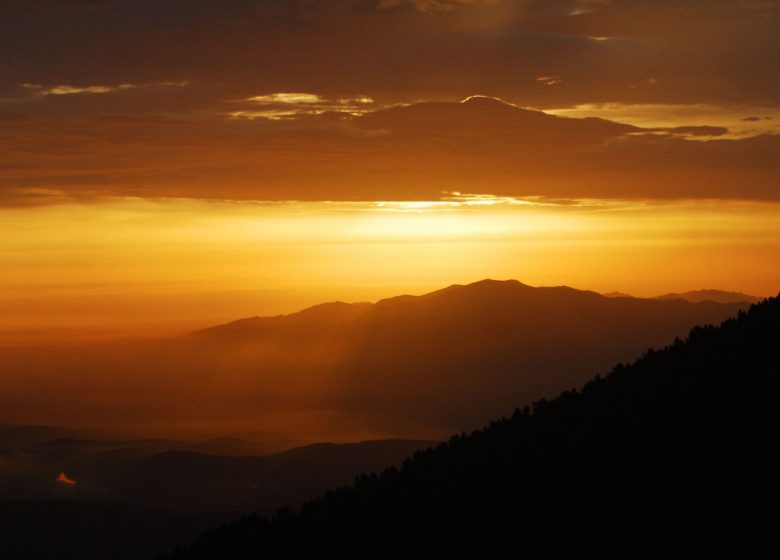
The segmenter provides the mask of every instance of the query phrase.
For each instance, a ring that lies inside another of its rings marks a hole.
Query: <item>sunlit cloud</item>
[[[298,104],[314,104],[324,102],[323,98],[318,95],[309,93],[271,93],[271,94],[255,96],[247,99],[249,101],[260,103],[275,103]]]
[[[514,107],[518,107],[512,103],[508,102],[503,99],[494,96],[478,95],[470,95],[460,101],[460,103],[464,104],[474,100],[490,100],[497,101],[504,104],[513,106]]]
[[[607,103],[605,104],[584,104],[566,108],[545,110],[546,113],[560,116],[580,118],[597,117],[645,128],[652,133],[661,133],[698,138],[711,137],[741,138],[763,134],[775,134],[779,131],[775,124],[780,117],[780,110],[776,107],[751,107],[747,109],[739,106],[729,107],[701,104],[631,104]],[[756,117],[754,113],[759,113],[761,117]]]
[[[230,112],[229,116],[235,118],[282,120],[303,116],[319,115],[324,113],[333,112],[343,113],[349,115],[359,115],[376,108],[374,99],[366,96],[331,98],[312,93],[288,92],[278,92],[249,97],[242,102],[250,103],[249,107]]]
[[[418,201],[380,201],[371,204],[375,207],[384,211],[397,212],[433,212],[442,210],[461,209],[467,209],[471,207],[530,206],[556,206],[558,202],[547,201],[540,197],[523,197],[501,196],[489,194],[466,194],[456,191],[442,193],[442,197],[438,200]]]
[[[35,95],[42,96],[55,96],[85,94],[105,94],[128,90],[150,87],[160,86],[167,87],[183,87],[190,83],[186,81],[179,81],[177,82],[160,82],[148,84],[141,84],[123,83],[116,85],[99,85],[77,86],[61,84],[59,85],[47,85],[28,83],[19,84],[24,88]]]
[[[45,86],[37,84],[28,84],[26,83],[21,86],[36,94],[44,96],[53,95],[94,94],[101,94],[114,92],[139,87],[133,84],[121,84],[114,86],[99,85],[87,86],[75,86],[65,85]]]

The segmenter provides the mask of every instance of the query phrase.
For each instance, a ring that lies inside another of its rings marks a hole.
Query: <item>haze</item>
[[[291,423],[296,410],[343,405],[328,399],[343,388],[343,359],[357,359],[361,333],[311,340],[321,359],[299,364],[297,343],[249,355],[234,371],[199,369],[203,386],[225,398],[213,418],[198,403],[209,391],[181,388],[195,355],[138,358],[145,344],[167,344],[200,330],[248,317],[288,314],[325,302],[373,302],[492,279],[646,298],[702,290],[740,292],[729,301],[777,294],[780,277],[780,3],[775,1],[505,0],[241,0],[225,3],[208,0],[10,0],[0,5],[0,293],[0,357],[6,408],[0,422],[100,423],[115,409],[117,424],[168,427],[205,423],[213,433],[258,421],[251,406],[263,401]],[[380,421],[355,414],[331,430],[292,429],[301,437],[356,438],[366,434],[439,435],[503,412],[495,409],[541,394],[524,387],[472,415],[461,411],[447,421],[391,416]],[[702,320],[721,320],[737,308],[720,307],[718,313],[672,316],[662,336],[643,321],[631,346],[604,346],[583,376],[655,344],[665,344]],[[227,395],[254,394],[259,385],[266,393],[235,418]],[[177,388],[193,400],[170,406],[160,387]],[[327,371],[315,388],[290,372]],[[131,384],[139,370],[156,371],[154,383]],[[501,363],[516,365],[513,341]],[[255,381],[268,362],[275,373]],[[467,336],[494,346],[477,331]]]

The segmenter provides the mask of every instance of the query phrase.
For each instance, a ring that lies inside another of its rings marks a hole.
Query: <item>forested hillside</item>
[[[593,547],[627,556],[671,543],[706,548],[737,543],[743,550],[771,536],[764,508],[773,504],[769,486],[774,477],[772,450],[777,444],[772,412],[777,409],[775,386],[780,367],[780,299],[770,298],[716,327],[695,327],[687,338],[660,350],[649,350],[632,365],[618,364],[606,377],[597,377],[578,390],[567,391],[552,400],[539,401],[468,435],[457,435],[441,445],[415,454],[398,469],[359,476],[351,487],[335,489],[305,505],[300,512],[281,511],[269,521],[255,515],[202,535],[191,547],[166,558],[252,558],[270,555],[310,553],[317,556],[405,554],[422,548],[453,551],[467,545],[510,545],[516,553],[538,549],[555,552]]]

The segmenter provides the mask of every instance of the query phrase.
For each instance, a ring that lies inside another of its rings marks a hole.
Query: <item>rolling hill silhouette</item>
[[[656,299],[665,300],[681,299],[695,303],[706,301],[711,301],[721,303],[736,303],[740,302],[757,303],[761,298],[738,292],[734,292],[710,289],[704,289],[702,290],[697,290],[680,293],[670,293],[655,297]]]
[[[766,508],[774,503],[770,489],[776,476],[773,444],[775,438],[776,380],[780,365],[780,299],[770,298],[718,326],[695,327],[685,342],[679,341],[658,351],[649,350],[632,365],[617,364],[607,376],[594,378],[578,390],[567,390],[551,401],[541,400],[468,435],[457,435],[437,447],[416,453],[399,468],[357,477],[353,485],[332,490],[305,505],[299,512],[281,511],[270,520],[255,515],[202,535],[192,546],[164,558],[180,560],[244,558],[270,554],[352,557],[373,550],[380,556],[418,552],[451,553],[475,545],[485,553],[499,546],[511,546],[526,553],[542,551],[555,556],[570,552],[618,555],[656,551],[746,551],[774,542],[774,529]]]
[[[646,347],[668,344],[697,324],[717,323],[746,307],[747,303],[688,302],[680,299],[665,301],[631,298],[611,298],[566,287],[535,288],[516,281],[486,280],[467,285],[456,285],[424,295],[394,297],[371,304],[326,303],[291,315],[245,319],[175,339],[72,347],[4,349],[0,356],[0,367],[15,388],[14,395],[0,395],[0,405],[10,417],[27,418],[34,409],[35,421],[56,425],[103,426],[107,417],[117,426],[149,426],[145,437],[162,438],[161,431],[182,426],[216,437],[245,430],[265,430],[299,445],[321,441],[355,441],[371,439],[437,439],[488,421],[498,411],[532,401],[586,381],[594,372],[606,371],[613,363],[635,359]]]
[[[456,285],[420,296],[400,296],[369,304],[329,303],[287,316],[247,319],[210,329],[200,334],[200,344],[221,344],[227,353],[248,352],[247,347],[286,349],[295,363],[301,353],[310,352],[323,359],[314,369],[333,380],[327,389],[332,407],[350,411],[381,426],[415,425],[445,431],[462,430],[489,420],[494,411],[510,408],[519,402],[529,402],[585,381],[595,371],[605,370],[616,362],[634,359],[645,347],[667,344],[697,324],[719,322],[748,304],[689,303],[683,300],[667,301],[611,298],[566,287],[536,288],[514,281],[486,280],[467,285]],[[300,371],[309,358],[304,356],[302,365],[293,365],[288,371]]]
[[[249,441],[194,442],[161,440],[88,440],[76,438],[45,439],[46,435],[59,436],[64,430],[40,427],[10,427],[0,432],[0,444],[10,448],[0,450],[0,560],[101,560],[108,558],[131,560],[147,558],[183,542],[191,541],[199,532],[250,511],[271,513],[282,506],[297,504],[332,487],[349,483],[356,473],[399,465],[404,458],[434,442],[394,440],[370,441],[348,444],[321,444],[299,447],[265,456],[222,456],[186,450],[201,448],[231,452],[248,447]],[[77,483],[69,485],[54,480],[60,472]]]
[[[65,500],[81,502],[100,502],[148,508],[161,512],[238,514],[249,511],[271,512],[284,505],[295,504],[334,485],[348,483],[356,472],[383,468],[397,463],[416,450],[431,445],[432,441],[382,440],[342,444],[320,443],[266,455],[219,455],[214,452],[233,452],[236,445],[216,446],[211,442],[199,445],[193,442],[157,441],[58,439],[20,447],[8,446],[0,456],[0,500]],[[77,482],[69,487],[57,481],[58,472]],[[239,449],[252,449],[246,441]],[[210,454],[197,449],[214,450]]]

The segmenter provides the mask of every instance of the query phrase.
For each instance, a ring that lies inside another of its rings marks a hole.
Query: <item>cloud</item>
[[[668,134],[686,137],[714,137],[723,136],[730,133],[729,128],[705,125],[703,126],[683,126],[654,129],[648,129],[649,131],[666,133]]]
[[[21,86],[37,95],[68,95],[88,93],[89,94],[97,94],[110,93],[123,90],[139,87],[132,84],[121,84],[114,86],[97,85],[87,86],[73,86],[65,85],[45,86],[37,84],[29,84],[25,83]]]
[[[334,119],[327,114],[305,114],[294,118],[174,119],[163,116],[144,118],[118,115],[75,119],[30,119],[2,124],[0,135],[0,205],[44,204],[118,196],[261,200],[437,200],[445,190],[508,197],[591,198],[751,198],[780,200],[778,189],[780,134],[735,140],[710,140],[725,129],[703,126],[642,128],[595,118],[571,119],[522,109],[482,95],[465,101],[410,104]]]
[[[291,93],[280,92],[253,96],[246,99],[243,108],[230,111],[229,115],[236,118],[262,118],[274,120],[291,119],[305,116],[320,115],[327,113],[341,113],[352,116],[362,114],[376,108],[374,99],[366,96],[360,96],[334,99],[311,93]]]
[[[744,107],[727,107],[703,104],[630,104],[611,103],[607,104],[586,104],[574,107],[557,109],[549,112],[557,115],[575,117],[598,117],[633,124],[643,128],[655,130],[696,127],[703,130],[713,127],[729,131],[723,135],[732,138],[740,138],[750,135],[774,133],[771,123],[772,117],[768,115],[756,121],[744,119]],[[761,111],[780,116],[780,108],[756,107]],[[750,128],[744,123],[751,123]]]
[[[262,95],[251,97],[247,100],[259,103],[274,103],[293,104],[297,105],[304,104],[317,104],[323,101],[322,97],[316,94],[306,93],[274,93],[270,94]]]
[[[103,94],[148,87],[182,87],[188,85],[188,81],[181,81],[177,82],[164,82],[148,84],[140,84],[122,83],[115,85],[87,85],[83,86],[65,85],[46,85],[26,83],[19,84],[25,89],[36,95],[43,96],[55,95],[56,96],[65,95],[88,94]]]
[[[331,98],[365,95],[383,104],[463,97],[478,90],[524,105],[550,108],[587,103],[706,103],[751,106],[780,104],[780,14],[777,10],[748,8],[729,0],[704,5],[701,1],[580,3],[570,0],[529,1],[402,0],[344,0],[324,3],[307,0],[238,0],[224,4],[203,0],[152,2],[116,1],[98,4],[87,14],[58,8],[56,2],[0,2],[0,55],[6,63],[0,72],[0,97],[12,96],[20,83],[79,88],[191,80],[190,92],[175,101],[184,110],[225,112],[221,104],[267,92],[318,92]],[[538,88],[536,76],[564,76],[566,87]],[[158,113],[167,101],[158,96],[143,105]],[[567,14],[578,7],[593,11],[573,18]],[[420,11],[435,12],[436,17],[421,17]],[[647,82],[651,76],[659,82],[651,88]]]
[[[545,190],[615,192],[606,170],[618,148],[627,150],[640,170],[679,147],[701,166],[705,153],[716,152],[728,161],[730,151],[775,140],[740,140],[750,135],[776,133],[780,109],[780,15],[773,2],[726,0],[704,3],[699,0],[598,2],[514,0],[495,2],[381,0],[237,0],[221,4],[210,0],[71,2],[13,0],[0,5],[0,188],[150,195],[335,198],[435,195],[443,190],[473,192],[468,183],[483,172],[512,192],[521,188]],[[474,130],[443,124],[422,134],[423,121],[375,114],[377,109],[462,99],[476,92],[522,107],[535,107],[573,116],[601,118],[647,129],[700,127],[654,137],[626,138],[622,130],[602,120],[598,134],[574,136],[593,154],[590,162],[560,128],[509,133],[500,118]],[[766,197],[767,155],[760,150],[753,156],[741,155],[728,165],[752,165],[758,186],[746,189]],[[574,172],[551,171],[553,157],[524,144],[526,138],[550,150],[560,145],[560,161],[584,171],[582,187],[572,187]],[[639,190],[657,193],[665,190],[624,170],[617,174]],[[509,147],[522,154],[523,171],[512,165]],[[705,191],[705,184],[695,178],[680,190]],[[742,121],[748,115],[774,116],[774,121]],[[652,169],[655,182],[671,179]],[[580,7],[589,11],[574,18],[568,14]],[[723,144],[708,141],[721,130]],[[633,152],[639,145],[648,151],[643,157]],[[719,186],[712,191],[731,192],[731,187]]]

